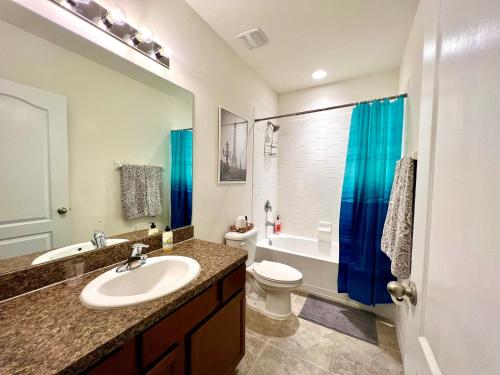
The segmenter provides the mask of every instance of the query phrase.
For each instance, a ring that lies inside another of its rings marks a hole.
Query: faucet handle
[[[132,245],[132,252],[131,256],[133,257],[135,256],[139,256],[142,252],[144,248],[148,248],[150,246],[142,243],[136,243]]]

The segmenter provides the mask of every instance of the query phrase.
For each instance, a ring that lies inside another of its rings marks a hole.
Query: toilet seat
[[[296,269],[285,264],[280,263],[276,262],[264,261],[254,264],[253,270],[258,277],[267,281],[274,283],[289,285],[292,284],[296,284],[302,281],[302,273]]]

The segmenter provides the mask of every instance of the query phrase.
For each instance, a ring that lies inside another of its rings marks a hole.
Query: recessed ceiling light
[[[325,70],[321,70],[321,69],[313,72],[311,76],[312,76],[313,79],[318,80],[325,78],[327,76],[327,72]]]

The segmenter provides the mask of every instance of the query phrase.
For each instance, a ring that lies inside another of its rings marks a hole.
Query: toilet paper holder
[[[402,283],[397,281],[392,281],[387,284],[387,290],[396,300],[400,302],[404,301],[404,297],[407,297],[411,304],[416,305],[417,301],[417,295],[416,284],[411,280],[407,286]]]

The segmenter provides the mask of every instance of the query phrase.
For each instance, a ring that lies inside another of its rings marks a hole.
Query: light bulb
[[[166,45],[162,47],[155,52],[157,58],[165,57],[170,58],[173,56],[173,50],[170,46]]]
[[[103,18],[103,20],[104,24],[108,27],[110,27],[114,25],[118,25],[120,26],[125,24],[126,22],[126,15],[122,8],[118,6],[113,6],[113,7],[108,10],[107,10],[106,14]]]
[[[318,80],[325,78],[327,76],[327,72],[325,70],[321,70],[321,69],[313,72],[311,76],[312,76],[313,79]]]
[[[135,44],[146,43],[150,43],[152,42],[154,38],[154,34],[152,30],[146,27],[141,27],[137,32],[133,38]]]

